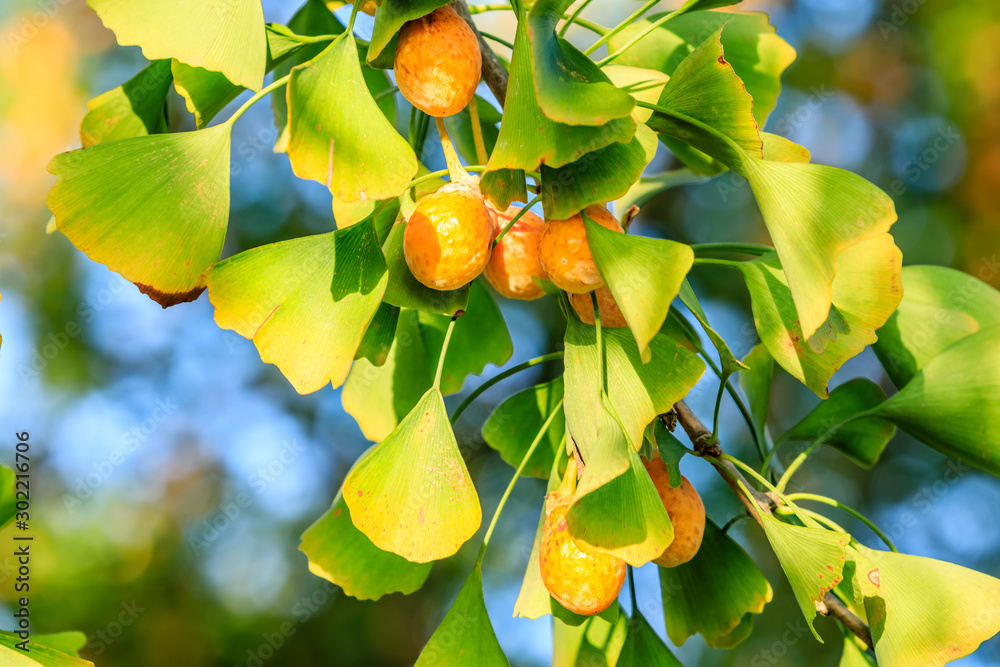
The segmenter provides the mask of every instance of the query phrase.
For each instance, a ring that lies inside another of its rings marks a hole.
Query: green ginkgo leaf
[[[77,651],[87,643],[86,636],[79,632],[67,632],[49,635],[33,634],[30,640],[22,639],[17,633],[0,631],[0,663],[7,667],[95,667],[92,662],[78,657]],[[17,646],[23,642],[27,642],[27,651]]]
[[[864,604],[875,645],[874,650],[880,667],[909,667],[913,665],[942,665],[971,654],[983,642],[1000,632],[1000,612],[996,606],[1000,595],[1000,579],[946,562],[903,554],[871,550],[859,544],[853,544],[867,566],[856,573],[856,578],[864,580]]]
[[[642,443],[643,431],[653,418],[670,410],[675,403],[686,395],[704,373],[705,365],[694,352],[659,333],[650,341],[651,361],[644,364],[634,338],[628,330],[605,327],[602,332],[605,350],[609,397],[617,416],[621,421],[634,450],[638,450]],[[586,456],[588,444],[596,439],[595,415],[601,407],[600,360],[597,352],[595,327],[583,324],[570,314],[565,337],[565,406],[568,431]]]
[[[167,3],[156,0],[87,0],[107,27],[115,32],[119,45],[139,45],[148,60],[175,58],[191,66],[222,73],[234,84],[259,91],[263,84],[267,59],[267,49],[263,11],[260,0],[231,0],[225,3],[196,0],[173,0]]]
[[[399,308],[383,302],[379,307],[368,326],[355,355],[355,359],[365,359],[372,365],[376,367],[384,365],[387,360],[394,341],[400,312]]]
[[[815,603],[822,601],[825,594],[841,581],[846,559],[846,548],[850,541],[850,535],[812,527],[798,526],[784,523],[763,512],[758,512],[767,538],[791,586],[796,599],[815,638],[822,643],[822,639],[813,624],[817,612]]]
[[[913,437],[945,454],[976,466],[996,476],[1000,476],[1000,343],[1000,324],[966,336],[932,358],[902,389],[879,408],[876,414],[892,421]]]
[[[340,490],[334,500],[332,507],[303,534],[300,549],[309,557],[309,568],[312,573],[324,578],[341,587],[345,594],[363,600],[377,600],[387,594],[398,592],[409,594],[419,589],[427,578],[432,567],[431,563],[413,563],[396,554],[380,550],[352,523],[350,511]]]
[[[221,328],[234,330],[253,341],[263,361],[275,364],[299,393],[312,393],[331,383],[335,388],[344,382],[366,329],[379,307],[386,283],[386,267],[379,248],[373,225],[369,223],[330,233],[299,238],[246,251],[213,266],[206,276],[210,299],[216,310],[215,320]]]
[[[611,120],[630,116],[636,101],[627,93],[617,88],[595,63],[567,41],[556,35],[556,25],[574,0],[537,0],[529,9],[527,21],[533,59],[534,87],[540,109],[550,120],[569,125],[601,126]]]
[[[650,36],[637,42],[615,60],[616,64],[651,69],[671,76],[682,61],[710,34],[725,26],[721,36],[726,58],[742,81],[753,100],[753,115],[761,128],[774,107],[781,88],[780,76],[796,57],[795,50],[783,39],[777,35],[775,27],[770,24],[768,15],[762,12],[693,12],[675,18],[656,28]],[[629,26],[609,40],[609,49],[616,51],[664,15],[654,14]]]
[[[559,377],[551,381],[515,393],[498,406],[483,426],[482,435],[487,444],[498,452],[507,463],[515,467],[520,466],[525,453],[544,423],[554,411],[560,408],[563,398],[563,378]],[[523,468],[522,474],[543,478],[548,478],[565,432],[565,421],[557,417],[547,430],[542,441]]]
[[[372,36],[367,55],[367,61],[370,63],[376,60],[385,48],[393,39],[405,23],[419,18],[446,4],[449,0],[382,0],[376,12]]]
[[[386,118],[372,97],[361,69],[354,36],[344,34],[314,60],[293,68],[287,92],[289,137],[287,152],[296,175],[323,183],[339,201],[348,202],[364,199],[386,199],[401,194],[418,170],[417,159],[412,149]]]
[[[741,387],[746,395],[750,413],[759,432],[763,434],[767,423],[774,370],[773,359],[763,343],[758,343],[744,358],[742,362],[747,368],[739,377]]]
[[[773,595],[771,586],[759,568],[741,546],[718,527],[712,520],[708,518],[701,546],[692,560],[672,568],[659,568],[661,590],[667,634],[672,642],[679,646],[696,633],[700,633],[709,646],[732,645],[727,640],[746,618],[752,627],[753,614],[760,614]]]
[[[628,632],[617,663],[618,667],[683,667],[682,663],[673,655],[639,611],[635,610],[628,623]]]
[[[673,241],[615,233],[602,227],[585,216],[587,240],[597,268],[627,321],[639,348],[642,361],[649,362],[651,355],[648,344],[660,330],[668,314],[671,303],[677,295],[683,280],[693,264],[694,254],[690,247]]]
[[[819,354],[805,334],[789,283],[791,278],[779,262],[777,253],[770,253],[740,265],[751,297],[755,325],[762,341],[775,361],[822,398],[828,397],[827,384],[835,372],[849,359],[877,340],[875,331],[881,327],[896,308],[903,294],[899,278],[902,256],[888,233],[878,237],[861,241],[841,253],[837,262],[837,273],[832,282],[831,301],[842,327],[845,322],[849,333],[836,333],[836,329],[823,329],[825,349]]]
[[[575,440],[583,453],[585,468],[567,515],[568,530],[583,551],[611,554],[637,567],[660,556],[673,540],[673,527],[658,493],[638,454],[624,434],[618,421],[603,405],[591,416],[595,426],[595,439],[587,444]]]
[[[218,260],[223,247],[229,215],[230,138],[232,125],[224,124],[201,131],[136,137],[57,155],[47,169],[58,177],[47,202],[59,228],[81,252],[124,276],[155,301],[165,307],[196,299],[204,289],[203,272]]]
[[[681,301],[688,309],[698,322],[715,348],[719,356],[722,373],[726,379],[730,375],[746,368],[745,364],[736,357],[723,337],[712,328],[696,294],[686,278],[682,282],[678,293]]]
[[[844,638],[844,647],[838,667],[877,667],[875,661],[870,658],[863,647],[865,645],[852,635],[846,635]]]
[[[171,80],[171,65],[169,60],[158,60],[151,63],[127,82],[87,102],[88,111],[81,124],[80,133],[82,146],[86,147],[127,138],[163,133],[167,131],[164,109]]]
[[[823,437],[823,444],[837,449],[865,468],[872,468],[878,460],[886,445],[896,433],[896,428],[891,422],[875,417],[855,419],[857,415],[874,409],[883,404],[886,399],[885,394],[878,385],[864,378],[855,378],[835,388],[827,400],[823,401],[811,412],[783,435],[781,439],[796,440],[815,440]]]
[[[401,309],[394,336],[385,361],[381,366],[374,365],[367,359],[356,360],[344,385],[341,395],[342,404],[346,412],[354,417],[366,438],[376,442],[384,440],[413,408],[431,386],[433,379],[435,360],[429,359],[421,334],[416,311]]]
[[[398,554],[413,562],[423,563],[452,556],[478,529],[482,518],[479,500],[454,436],[440,391],[431,388],[389,436],[364,458],[344,481],[344,495],[354,523],[378,548]]]
[[[616,665],[627,637],[628,619],[625,614],[619,614],[615,622],[610,622],[599,616],[590,617],[584,624],[577,626],[568,625],[557,619],[553,620],[553,650],[552,667],[600,667]]]
[[[600,126],[571,126],[555,122],[544,115],[539,107],[536,96],[531,50],[525,21],[518,21],[508,89],[518,93],[508,95],[495,149],[491,155],[481,182],[482,191],[500,208],[504,208],[512,201],[513,193],[523,194],[523,176],[519,185],[514,181],[518,171],[535,171],[542,165],[553,168],[561,167],[577,160],[586,154],[616,143],[630,142],[636,131],[636,122],[630,117],[619,118]],[[533,141],[524,141],[525,136],[531,136]]]
[[[945,267],[931,266],[909,266],[902,269],[903,298],[897,310],[878,332],[879,340],[873,347],[888,375],[898,387],[904,387],[926,363],[953,343],[983,328],[1000,324],[1000,292],[986,283],[961,271]]]
[[[196,127],[201,129],[207,126],[212,119],[243,92],[245,88],[231,83],[227,77],[221,73],[198,67],[192,67],[174,58],[171,67],[176,91],[184,99],[187,110],[194,115]]]
[[[438,667],[475,665],[485,667],[510,667],[497,639],[488,615],[483,594],[482,572],[478,563],[461,589],[455,601],[417,659],[415,667]]]

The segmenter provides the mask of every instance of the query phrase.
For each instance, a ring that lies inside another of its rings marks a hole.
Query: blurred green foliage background
[[[75,147],[87,99],[128,79],[144,63],[137,48],[120,49],[82,0],[6,0],[0,8],[0,427],[0,460],[11,463],[14,431],[30,430],[34,455],[36,551],[31,609],[37,632],[80,629],[90,636],[86,656],[106,666],[408,665],[454,598],[479,545],[473,540],[455,557],[436,566],[425,588],[417,594],[359,603],[310,573],[297,546],[300,533],[327,508],[350,464],[368,445],[332,389],[299,397],[275,369],[262,364],[250,342],[215,327],[207,298],[163,312],[120,277],[86,259],[58,234],[46,236],[45,195],[53,180],[44,170],[51,155]],[[763,9],[799,53],[768,128],[810,148],[814,161],[857,171],[893,195],[901,219],[892,230],[906,262],[955,266],[1000,287],[1000,5],[994,0],[765,0],[744,2],[739,9]],[[1000,576],[1000,481],[956,464],[899,434],[874,471],[862,471],[836,453],[823,452],[804,468],[801,485],[839,498],[876,519],[904,552],[944,559]],[[275,134],[266,103],[237,125],[233,149],[233,210],[226,256],[271,241],[333,229],[329,195],[321,185],[296,181],[284,157],[271,154]],[[826,645],[811,640],[780,570],[756,527],[741,521],[733,530],[766,571],[776,591],[751,638],[731,652],[709,649],[695,637],[676,652],[687,665],[836,665],[840,633],[833,621],[818,620]],[[510,619],[545,487],[537,479],[517,486],[486,563],[486,597],[498,636],[514,665],[545,664],[549,649],[549,622]],[[686,242],[768,241],[748,187],[725,174],[716,180],[664,193],[643,209],[637,230]],[[552,371],[541,369],[492,389],[459,421],[458,438],[489,515],[512,472],[482,441],[478,428],[501,398]],[[713,321],[739,355],[756,343],[743,285],[700,268],[694,282]],[[502,305],[515,342],[514,362],[543,353],[561,337],[559,315],[547,302]],[[706,463],[685,460],[684,472],[701,491],[711,516],[721,524],[737,513],[736,503]],[[788,376],[780,375],[772,402],[772,433],[779,434],[818,400]],[[638,572],[640,605],[662,635],[656,574],[651,565]],[[724,405],[723,436],[728,449],[752,459],[748,436],[731,404]],[[863,374],[891,388],[870,351],[847,364],[832,384]],[[611,26],[633,9],[629,3],[596,2],[586,16]],[[11,609],[13,557],[0,552],[0,605]],[[710,414],[716,389],[708,377],[688,401],[701,415]],[[1000,641],[993,639],[961,666],[1000,664]],[[264,0],[266,19],[285,23],[296,8],[294,1]],[[479,17],[489,32],[511,35],[510,14],[493,12]],[[170,108],[175,130],[193,127],[177,97]],[[843,515],[837,517],[871,547],[875,537]],[[591,35],[573,30],[570,37],[584,41]],[[653,168],[671,166],[665,153]]]

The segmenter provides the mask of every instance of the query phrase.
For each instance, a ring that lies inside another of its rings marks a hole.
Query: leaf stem
[[[520,219],[533,206],[541,199],[541,195],[537,195],[520,209],[511,220],[501,231],[493,242],[493,247],[494,249],[506,234]]]
[[[399,88],[397,86],[393,86],[373,96],[373,101],[377,102],[386,97],[392,95],[399,92]]]
[[[521,475],[528,461],[536,449],[563,406],[562,398],[549,415],[527,450],[501,498],[488,527],[475,563],[475,567],[481,566],[489,543],[501,513],[517,481]]]
[[[480,34],[485,38],[497,43],[509,49],[513,50],[514,44],[492,33],[480,30]]]
[[[275,90],[287,84],[290,80],[292,74],[288,74],[274,81],[255,94],[244,103],[225,123],[231,126],[251,107],[257,102]]]
[[[599,306],[597,299],[596,290],[590,292],[595,321],[596,333],[596,342],[599,358],[602,392],[606,394],[608,389],[606,366],[602,336],[602,327]]]
[[[609,53],[607,57],[597,62],[598,66],[603,67],[611,62],[662,25],[682,13],[683,8],[679,8],[656,20],[614,52]]]
[[[719,421],[721,409],[721,405],[726,386],[728,385],[728,376],[720,380],[720,384],[715,403],[713,417],[713,428],[711,438],[706,446],[710,448],[718,441],[719,435]]]
[[[766,245],[747,243],[704,243],[702,244],[693,244],[689,246],[696,252],[733,252],[760,256],[768,253],[774,251],[774,248]]]
[[[354,2],[352,8],[350,16],[348,25],[345,31],[346,34],[353,34],[353,29],[356,17],[358,12],[360,2]]]
[[[740,268],[741,262],[737,261],[713,258],[705,258],[697,257],[693,260],[695,265],[717,265],[732,268],[739,270]]]
[[[451,319],[443,342],[435,376],[433,386],[436,390],[440,388],[443,372],[445,359],[456,322],[461,313],[456,313]]]
[[[459,405],[455,410],[451,418],[452,425],[454,425],[462,414],[472,402],[488,389],[501,381],[515,374],[541,364],[558,359],[562,358],[564,353],[560,351],[551,353],[531,359],[500,373],[486,381],[470,393]]]
[[[636,21],[640,17],[659,2],[659,0],[648,0],[645,4],[624,20],[606,33],[593,44],[586,49],[583,53],[588,56],[616,35]]]
[[[825,504],[835,507],[849,514],[864,524],[870,529],[894,552],[899,552],[893,543],[874,522],[852,508],[845,505],[834,499],[828,497],[815,494],[805,493],[794,493],[787,496],[791,500],[808,500]]]
[[[563,18],[576,24],[597,34],[602,35],[607,32],[607,28],[578,16],[579,12],[572,14],[564,14]],[[492,11],[518,11],[510,4],[490,4],[486,5],[469,5],[469,10],[471,15],[475,15]],[[559,35],[563,36],[565,29]],[[480,30],[480,34],[487,35]],[[590,0],[584,3],[585,6]]]
[[[469,105],[470,118],[477,160],[481,163],[485,164],[488,160],[487,150],[486,149],[479,117],[476,98],[475,95]]]
[[[746,404],[732,386],[727,377],[726,379],[726,388],[727,392],[737,406],[746,424],[749,429],[756,448],[761,459],[764,460],[765,456],[765,451],[761,437],[757,430]],[[699,351],[706,362],[720,380],[720,382],[723,378],[721,370],[704,350],[699,345]]]
[[[582,1],[568,18],[566,18],[563,24],[558,31],[557,34],[560,38],[564,37],[570,26],[574,23],[585,8],[589,5],[592,0],[582,0]]]

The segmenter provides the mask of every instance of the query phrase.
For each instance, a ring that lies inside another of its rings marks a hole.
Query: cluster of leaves
[[[528,8],[512,3],[517,22],[503,114],[479,99],[478,127],[467,112],[448,120],[468,160],[477,133],[486,141],[481,190],[499,209],[527,198],[531,175],[547,218],[563,219],[593,204],[640,202],[687,179],[732,171],[748,181],[775,247],[692,248],[677,242],[609,232],[588,220],[586,234],[595,263],[629,325],[619,330],[583,324],[558,289],[544,285],[567,319],[561,376],[507,398],[482,428],[486,441],[521,474],[558,480],[568,455],[586,463],[568,514],[569,529],[582,549],[616,555],[635,567],[651,561],[670,544],[673,528],[639,456],[654,446],[673,467],[685,449],[657,420],[689,392],[711,362],[721,387],[743,404],[728,379],[739,372],[763,467],[741,466],[781,500],[778,511],[758,517],[810,625],[825,594],[833,592],[871,625],[875,654],[882,665],[940,664],[970,652],[1000,628],[1000,613],[969,614],[1000,595],[1000,581],[949,564],[865,548],[831,521],[796,504],[824,497],[783,493],[791,474],[820,444],[836,448],[863,466],[873,466],[898,427],[931,446],[1000,475],[1000,294],[965,274],[933,267],[901,267],[902,258],[888,231],[897,218],[891,200],[874,185],[847,171],[811,163],[807,149],[761,130],[795,54],[761,13],[711,11],[734,3],[726,0],[692,0],[670,14],[633,19],[603,34],[610,55],[597,63],[562,37],[570,0],[538,0]],[[357,39],[320,0],[308,0],[288,25],[265,25],[259,0],[224,3],[89,0],[122,44],[138,44],[151,63],[130,81],[92,101],[80,132],[85,148],[55,157],[49,169],[59,178],[48,200],[58,229],[89,257],[116,270],[164,307],[191,300],[207,288],[219,326],[240,332],[303,393],[343,384],[343,403],[375,445],[354,465],[330,510],[302,538],[311,569],[362,600],[419,589],[435,561],[453,556],[481,527],[481,505],[455,439],[443,397],[460,391],[467,377],[510,360],[512,343],[494,296],[480,281],[449,293],[427,289],[411,277],[401,250],[406,213],[417,199],[443,182],[420,165],[421,132],[399,133],[394,90],[387,72],[398,28],[444,4],[444,0],[382,0],[370,44]],[[273,103],[278,142],[298,176],[323,182],[331,191],[338,230],[258,248],[219,261],[228,223],[231,131],[248,106],[284,87]],[[745,639],[773,591],[756,564],[727,533],[709,521],[702,549],[692,562],[661,572],[667,633],[676,644],[698,632],[712,646],[732,647]],[[610,664],[678,664],[638,612],[628,624],[615,606],[600,618],[577,617],[550,598],[537,571],[538,534],[514,614],[556,617],[555,654],[570,665],[598,653]],[[506,664],[482,601],[482,550],[475,567],[417,664]],[[694,266],[721,266],[743,276],[761,344],[740,361],[710,325],[686,277]],[[826,400],[772,444],[766,426],[774,362]],[[889,398],[874,383],[856,379],[829,392],[826,385],[843,363],[872,343],[899,392]],[[194,115],[197,131],[168,134],[163,110],[171,82]],[[786,439],[814,443],[776,482],[767,463]],[[641,178],[661,142],[687,167],[681,172]],[[703,330],[722,364],[716,368],[691,323],[673,306],[679,298]],[[209,123],[246,88],[257,92],[225,122]],[[847,637],[844,664],[869,664],[865,649]],[[721,250],[751,256],[741,261],[703,256]],[[409,128],[427,123],[414,111]]]

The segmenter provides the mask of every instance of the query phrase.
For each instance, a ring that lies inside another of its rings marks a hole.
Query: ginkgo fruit
[[[478,40],[469,25],[449,6],[445,5],[420,18],[407,22],[401,30],[395,56],[394,69],[397,86],[405,98],[415,107],[434,117],[450,116],[464,109],[472,100],[481,77],[482,63]]]
[[[377,8],[377,4],[372,0],[360,0],[359,10],[371,16],[375,15]],[[353,0],[350,4],[355,4],[358,0]]]
[[[610,291],[606,286],[595,290],[602,326],[611,327],[626,327],[629,325]],[[580,294],[572,292],[569,296],[570,303],[583,323],[591,325],[595,324],[595,319],[593,306],[590,293]]]
[[[502,295],[510,299],[529,300],[537,299],[545,294],[536,284],[531,277],[546,278],[538,258],[538,239],[544,223],[540,217],[530,212],[524,212],[517,222],[506,232],[493,249],[489,263],[485,270],[485,276],[492,286]],[[497,232],[502,231],[522,209],[512,206],[505,211],[497,213]]]
[[[403,244],[404,256],[412,274],[423,285],[441,291],[453,290],[466,285],[482,273],[489,261],[494,225],[478,187],[474,181],[463,180],[447,184],[418,202],[405,227]]]
[[[643,464],[650,476],[673,525],[674,539],[661,555],[652,562],[664,567],[673,567],[690,561],[697,553],[701,545],[704,533],[706,518],[705,509],[699,494],[686,477],[682,477],[682,484],[675,488],[671,488],[668,469],[664,461],[658,456],[650,460],[643,459]]]
[[[539,559],[540,571],[543,582],[550,595],[568,610],[581,615],[593,615],[604,611],[616,600],[625,580],[626,564],[624,560],[607,554],[585,552],[578,548],[568,530],[567,515],[576,487],[576,463],[571,459],[560,487],[546,498],[546,513],[540,545]]]
[[[577,214],[565,220],[546,220],[539,239],[538,253],[541,264],[550,280],[561,289],[571,293],[586,293],[604,286],[604,282],[599,273],[590,251],[583,219],[581,213]],[[610,230],[621,233],[623,230],[617,219],[603,206],[591,205],[585,209],[586,215],[593,221]]]

